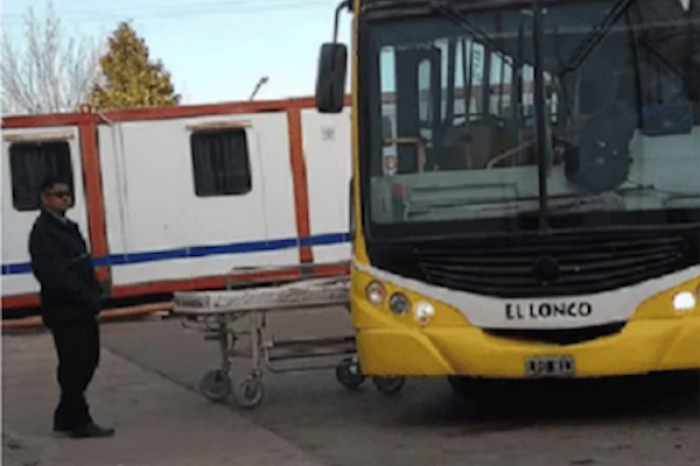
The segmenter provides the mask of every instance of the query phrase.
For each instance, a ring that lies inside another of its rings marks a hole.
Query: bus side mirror
[[[344,44],[338,43],[326,43],[321,46],[318,67],[316,90],[316,108],[321,113],[340,113],[344,107],[346,79],[347,56],[348,56],[347,48]]]

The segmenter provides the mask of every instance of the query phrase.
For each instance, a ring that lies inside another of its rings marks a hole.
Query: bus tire
[[[373,383],[379,392],[385,395],[393,395],[401,392],[405,384],[406,379],[403,377],[396,376],[394,377],[375,377],[372,379]]]

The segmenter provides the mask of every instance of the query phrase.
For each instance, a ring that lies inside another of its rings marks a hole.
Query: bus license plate
[[[573,357],[565,356],[560,356],[556,357],[541,357],[529,358],[525,360],[527,378],[556,378],[573,377],[575,374],[575,361]]]

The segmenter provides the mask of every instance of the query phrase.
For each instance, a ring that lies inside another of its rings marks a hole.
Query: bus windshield
[[[418,17],[368,19],[365,24],[367,72],[361,75],[369,107],[363,173],[371,224],[404,224],[508,218],[539,211],[538,163],[546,163],[547,202],[552,217],[584,213],[700,211],[700,7],[689,0],[596,0],[592,1],[543,2],[541,61],[545,91],[546,139],[538,145],[533,96],[534,87],[533,12],[522,5],[477,11],[461,8],[462,1]],[[547,159],[537,156],[548,144]]]

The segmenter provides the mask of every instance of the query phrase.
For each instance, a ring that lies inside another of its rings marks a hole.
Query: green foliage
[[[164,68],[160,61],[153,63],[149,58],[149,52],[144,40],[138,36],[132,26],[127,22],[122,22],[109,39],[109,51],[101,57],[100,62],[106,82],[105,86],[97,85],[93,87],[91,98],[91,105],[98,110],[113,110],[142,107],[163,106],[174,106],[179,104],[180,96],[176,94],[168,72]]]

